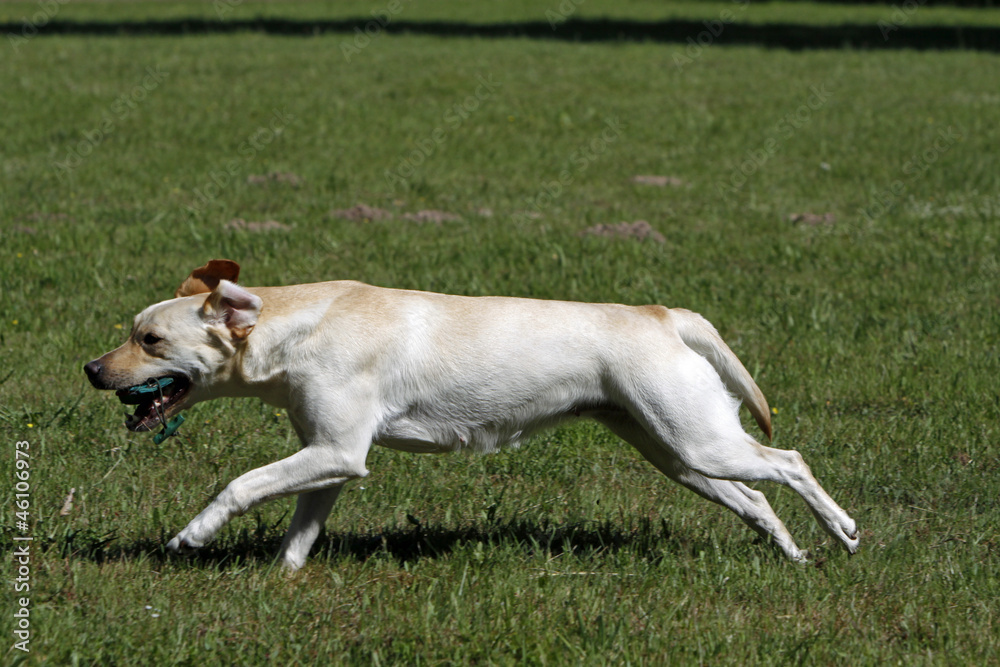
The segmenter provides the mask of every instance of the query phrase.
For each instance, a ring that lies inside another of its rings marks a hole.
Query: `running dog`
[[[665,475],[702,496],[732,510],[757,533],[771,538],[791,560],[806,559],[762,493],[742,483],[764,480],[787,485],[803,498],[822,527],[854,554],[860,544],[856,524],[819,485],[799,453],[763,446],[743,430],[738,416],[739,400],[744,401],[762,431],[771,439],[770,407],[751,376],[708,321],[689,310],[497,297],[468,297],[375,287],[349,280],[281,287],[245,288],[236,284],[240,266],[230,260],[214,260],[192,272],[171,299],[146,308],[137,316],[126,343],[84,366],[90,381],[97,389],[117,390],[120,398],[148,380],[170,379],[164,388],[128,401],[138,406],[125,425],[132,431],[149,431],[194,404],[220,396],[255,396],[287,412],[303,446],[297,453],[236,478],[166,546],[174,552],[187,552],[207,544],[229,520],[268,500],[297,494],[297,506],[279,555],[288,569],[301,568],[345,482],[367,476],[366,458],[372,444],[413,452],[494,451],[568,419],[593,418],[629,443]]]

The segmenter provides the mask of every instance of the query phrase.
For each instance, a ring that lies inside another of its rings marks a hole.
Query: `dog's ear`
[[[227,280],[235,283],[238,278],[240,267],[235,261],[224,259],[215,259],[210,261],[205,265],[195,269],[175,292],[175,298],[210,292],[218,286],[221,280]]]
[[[255,326],[264,302],[257,296],[227,280],[221,280],[206,299],[203,309],[206,318],[210,323],[225,327],[233,340],[240,341],[245,340]]]

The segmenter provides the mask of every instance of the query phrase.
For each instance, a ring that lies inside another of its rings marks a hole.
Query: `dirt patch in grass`
[[[662,187],[672,186],[673,187],[681,187],[688,184],[681,179],[673,176],[655,175],[636,175],[631,178],[630,182],[635,184]]]
[[[283,223],[274,220],[249,222],[240,218],[236,218],[226,223],[225,228],[231,230],[239,230],[253,232],[278,231],[290,231],[292,227]]]
[[[357,222],[364,222],[384,220],[394,218],[393,212],[384,209],[373,207],[363,204],[358,204],[353,207],[346,209],[331,210],[330,216],[339,219]]]
[[[415,213],[408,213],[403,215],[403,219],[421,224],[425,223],[440,224],[445,222],[461,220],[460,216],[447,212],[436,210],[422,210]]]
[[[581,236],[595,236],[607,238],[614,238],[633,239],[643,241],[650,240],[660,243],[665,242],[665,237],[657,231],[646,220],[638,220],[633,222],[624,221],[616,224],[599,224],[577,233]]]
[[[789,221],[795,224],[800,224],[813,227],[820,226],[832,226],[836,221],[836,215],[831,212],[821,214],[809,213],[794,213],[789,216]]]
[[[435,224],[440,224],[444,222],[457,221],[462,218],[458,215],[444,211],[430,209],[400,214],[385,209],[369,206],[365,204],[358,204],[348,209],[332,210],[329,215],[334,218],[358,222],[365,222],[378,221],[398,218],[420,224],[428,223]]]

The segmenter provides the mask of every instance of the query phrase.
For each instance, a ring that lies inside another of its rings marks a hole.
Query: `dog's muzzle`
[[[100,358],[85,364],[84,370],[93,386],[100,390],[116,390],[116,395],[123,404],[136,407],[133,414],[126,414],[125,427],[132,431],[149,431],[161,424],[168,428],[167,418],[177,414],[179,405],[191,387],[191,383],[184,375],[172,375],[159,378],[151,378],[141,385],[123,388],[107,381],[104,365]]]
[[[100,360],[100,359],[89,362],[84,366],[84,370],[87,375],[90,382],[94,387],[100,390],[112,389],[102,378],[104,367]]]

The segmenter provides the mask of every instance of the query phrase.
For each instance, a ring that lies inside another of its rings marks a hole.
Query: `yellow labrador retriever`
[[[805,559],[764,495],[741,482],[764,480],[785,484],[801,495],[823,528],[853,553],[860,546],[856,524],[818,484],[799,453],[762,446],[743,430],[737,413],[741,398],[769,439],[771,428],[768,404],[749,373],[707,320],[688,310],[496,297],[468,297],[380,288],[348,280],[282,287],[245,288],[235,284],[240,266],[228,260],[214,260],[192,272],[171,300],[152,305],[136,316],[130,336],[122,346],[85,365],[85,371],[97,389],[117,390],[121,398],[149,379],[170,378],[170,384],[140,399],[126,426],[135,431],[150,430],[198,402],[221,396],[254,396],[287,411],[303,446],[297,453],[238,477],[167,545],[179,553],[205,545],[232,518],[265,501],[295,494],[299,500],[280,553],[285,566],[300,569],[345,482],[368,475],[366,458],[372,443],[411,452],[492,451],[570,418],[593,417],[628,442],[664,474],[706,498],[731,509],[759,534],[771,537],[790,559]]]

